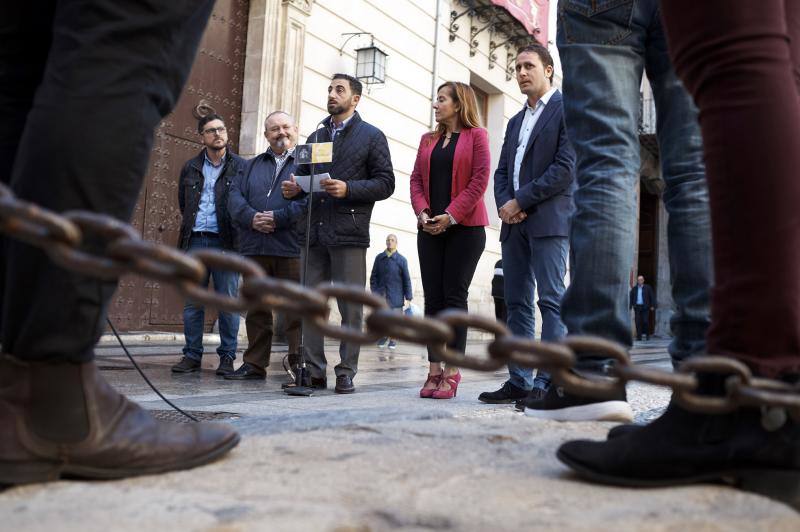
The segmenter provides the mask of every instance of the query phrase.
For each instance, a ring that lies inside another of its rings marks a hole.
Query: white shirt
[[[550,88],[537,102],[533,108],[526,101],[525,112],[517,141],[517,147],[514,164],[513,184],[515,191],[519,189],[519,179],[522,161],[532,132],[545,107],[556,90],[556,88]]]

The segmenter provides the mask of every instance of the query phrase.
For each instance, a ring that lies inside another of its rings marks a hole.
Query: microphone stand
[[[305,342],[305,336],[306,330],[305,326],[301,325],[301,334],[299,350],[299,368],[295,377],[295,383],[284,388],[284,393],[294,396],[309,396],[313,394],[314,388],[310,386],[310,375],[305,360],[306,347]],[[310,167],[309,190],[307,200],[306,233],[301,281],[302,287],[307,287],[307,275],[309,256],[311,229],[311,216],[313,203],[315,166],[313,159],[313,147],[312,149],[312,162],[310,162]],[[318,142],[318,136],[319,126],[324,124],[325,118],[317,124],[317,128],[315,132],[314,140]]]

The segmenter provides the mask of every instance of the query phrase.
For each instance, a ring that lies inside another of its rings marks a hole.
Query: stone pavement
[[[668,489],[621,489],[580,483],[554,456],[561,442],[577,438],[603,438],[612,423],[562,423],[533,420],[513,411],[513,407],[480,404],[476,399],[479,392],[496,388],[504,379],[504,372],[489,374],[466,371],[455,401],[421,400],[416,396],[428,370],[423,348],[401,343],[395,352],[364,347],[354,396],[341,396],[327,390],[309,398],[288,397],[279,390],[285,378],[279,364],[285,349],[275,354],[267,382],[227,382],[212,373],[218,360],[209,341],[202,374],[172,375],[168,367],[177,361],[181,344],[161,335],[128,335],[133,354],[161,391],[183,408],[226,419],[244,434],[242,443],[224,460],[195,470],[117,481],[87,483],[70,481],[12,488],[0,493],[0,530],[18,531],[201,530],[207,531],[296,530],[351,532],[390,530],[710,530],[800,530],[800,516],[785,505],[725,487],[708,485]],[[98,364],[115,387],[160,415],[173,416],[131,367],[119,348],[105,340],[97,349]],[[627,392],[639,423],[657,417],[668,401],[668,392],[653,386],[630,384]],[[657,340],[635,346],[633,360],[664,369],[670,367],[665,342]],[[482,349],[482,343],[472,343],[468,350]],[[327,351],[334,355],[338,349],[331,343]]]

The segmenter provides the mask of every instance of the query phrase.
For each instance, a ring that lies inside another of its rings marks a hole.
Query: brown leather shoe
[[[208,423],[179,424],[156,420],[149,413],[114,390],[100,375],[94,363],[27,363],[8,355],[0,355],[0,483],[17,484],[54,480],[64,476],[91,479],[111,479],[190,468],[210,462],[225,454],[239,442],[239,435],[228,425]]]

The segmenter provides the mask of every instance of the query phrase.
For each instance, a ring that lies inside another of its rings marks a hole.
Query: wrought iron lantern
[[[381,84],[385,83],[386,65],[387,54],[379,48],[375,46],[373,41],[368,47],[356,49],[356,77],[366,85]]]

